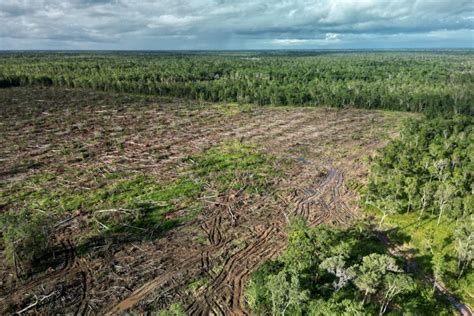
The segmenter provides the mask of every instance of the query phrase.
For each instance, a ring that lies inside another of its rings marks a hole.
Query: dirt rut
[[[180,176],[184,159],[223,141],[235,140],[254,145],[258,150],[276,157],[279,165],[291,161],[292,166],[282,181],[276,184],[278,196],[259,196],[257,201],[230,191],[226,196],[212,197],[199,217],[171,231],[158,240],[120,241],[105,238],[86,255],[77,255],[73,244],[64,243],[66,254],[63,265],[37,274],[23,284],[17,280],[9,281],[12,285],[0,300],[0,310],[19,311],[35,302],[30,299],[36,296],[43,301],[29,310],[41,314],[67,313],[90,314],[118,313],[130,310],[141,312],[165,308],[172,302],[181,301],[188,312],[194,314],[245,314],[244,288],[250,274],[266,260],[277,257],[285,246],[287,219],[292,215],[302,216],[311,226],[326,223],[348,225],[358,212],[350,203],[356,196],[345,186],[345,179],[363,179],[367,169],[361,158],[371,153],[387,141],[379,135],[396,125],[393,118],[388,119],[383,114],[369,111],[297,108],[267,108],[257,107],[229,116],[214,105],[198,107],[177,102],[164,104],[129,100],[122,96],[108,97],[72,91],[39,90],[36,94],[47,102],[37,103],[29,91],[12,90],[9,104],[16,100],[6,122],[20,122],[2,126],[5,136],[0,143],[10,148],[0,169],[10,181],[21,181],[17,157],[28,156],[38,171],[62,169],[66,163],[70,168],[106,170],[129,170],[148,173],[162,180]],[[189,283],[196,280],[206,280],[196,289],[190,290]],[[87,160],[74,160],[83,150],[89,154]],[[73,144],[86,144],[78,154]],[[103,104],[113,104],[98,108],[92,105],[99,100]],[[37,121],[31,121],[31,113],[37,113]],[[69,156],[62,154],[64,148],[73,153]],[[9,271],[1,271],[7,280]],[[96,138],[101,135],[108,135],[108,139]],[[10,146],[17,143],[25,146]]]
[[[198,296],[187,304],[186,313],[194,315],[226,315],[233,314],[237,315],[246,314],[244,295],[245,285],[250,274],[256,270],[260,264],[269,259],[277,257],[283,249],[286,242],[285,226],[286,226],[285,216],[279,216],[272,221],[263,225],[255,225],[251,229],[256,235],[245,242],[246,246],[226,258],[219,273],[211,277],[205,288],[199,292]],[[348,224],[348,220],[353,219],[353,212],[349,211],[347,207],[339,209],[344,203],[340,196],[344,196],[343,185],[343,173],[335,168],[330,167],[325,178],[319,185],[305,189],[308,193],[295,201],[296,206],[291,213],[306,219],[311,226],[328,223]],[[162,286],[175,275],[183,273],[193,265],[207,267],[209,260],[208,255],[213,250],[212,247],[203,251],[203,255],[190,258],[173,269],[151,281],[136,290],[132,294],[109,311],[109,315],[124,312],[155,291],[160,291]],[[228,239],[219,227],[222,220],[221,216],[217,216],[208,223],[203,224],[203,228],[207,233],[211,242],[216,247],[225,247],[229,244],[221,242]]]

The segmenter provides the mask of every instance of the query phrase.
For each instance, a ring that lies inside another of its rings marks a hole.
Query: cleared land
[[[42,255],[35,254],[31,265],[16,260],[16,267],[3,261],[1,269],[0,313],[31,311],[42,313],[116,313],[132,309],[137,312],[159,310],[178,300],[191,313],[241,314],[246,311],[243,291],[248,275],[267,259],[276,257],[285,246],[287,219],[294,215],[302,216],[312,225],[323,223],[347,226],[358,214],[356,188],[367,176],[367,158],[395,134],[402,118],[409,116],[401,113],[319,108],[284,108],[205,104],[181,100],[159,99],[67,89],[13,88],[0,91],[1,120],[0,131],[1,212],[23,211],[47,213],[47,218],[53,222],[49,242]]]

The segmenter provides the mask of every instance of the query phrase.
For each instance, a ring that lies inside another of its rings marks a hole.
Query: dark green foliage
[[[348,299],[339,300],[331,298],[330,300],[318,299],[311,302],[308,308],[308,315],[313,316],[341,316],[339,315],[348,316],[360,316],[367,315],[374,312],[374,310],[363,306],[363,303]]]
[[[278,260],[266,262],[252,277],[246,289],[246,299],[254,315],[361,315],[383,313],[389,310],[396,312],[426,313],[438,309],[440,313],[445,309],[432,298],[422,306],[415,304],[416,300],[425,300],[424,286],[417,284],[413,278],[401,269],[402,264],[395,258],[385,252],[384,248],[373,234],[364,227],[359,227],[343,230],[324,225],[311,229],[298,219],[291,224],[288,246]],[[405,309],[405,301],[409,303]]]
[[[342,107],[349,106],[364,108],[385,109],[434,113],[472,113],[474,84],[471,52],[459,52],[443,53],[434,51],[421,53],[393,52],[378,53],[288,54],[269,54],[261,53],[228,55],[224,54],[100,54],[94,53],[70,54],[0,54],[0,87],[33,85],[78,87],[107,91],[126,92],[190,98],[199,100],[281,105],[316,105]]]

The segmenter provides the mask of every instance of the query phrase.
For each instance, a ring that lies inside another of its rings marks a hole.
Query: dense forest
[[[392,225],[405,229],[405,233],[411,236],[412,243],[418,250],[418,264],[440,281],[447,283],[468,299],[474,284],[474,202],[473,194],[474,158],[473,116],[455,116],[447,118],[438,117],[427,119],[407,121],[401,132],[400,138],[391,141],[372,162],[372,170],[364,202],[366,207],[374,209],[380,216],[380,227],[386,218],[390,219]]]
[[[349,106],[362,108],[453,113],[472,113],[472,103],[474,94],[473,55],[469,51],[447,52],[416,52],[340,53],[322,54],[296,53],[284,55],[267,53],[163,54],[144,53],[140,54],[80,53],[37,53],[21,54],[9,53],[0,55],[0,86],[50,85],[177,97],[185,97],[199,100],[250,103],[261,105],[309,105],[343,107]]]
[[[391,142],[373,162],[373,173],[369,186],[368,203],[374,203],[376,207],[384,211],[384,216],[391,213],[419,212],[419,217],[436,214],[438,226],[444,216],[460,220],[464,220],[474,213],[474,200],[472,193],[474,162],[474,142],[473,117],[454,117],[452,118],[436,118],[420,121],[414,120],[407,123],[402,131],[400,138]]]
[[[403,263],[388,253],[374,234],[366,226],[359,226],[349,229],[337,229],[327,226],[319,226],[315,228],[308,228],[303,222],[296,220],[290,227],[288,246],[278,260],[268,262],[255,273],[247,289],[246,298],[255,315],[356,315],[383,314],[395,308],[400,312],[410,314],[428,314],[435,311],[439,314],[447,314],[449,310],[446,306],[436,300],[430,288],[403,271]]]

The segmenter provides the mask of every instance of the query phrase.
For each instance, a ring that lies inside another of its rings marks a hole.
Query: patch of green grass
[[[253,105],[249,104],[241,104],[235,103],[229,102],[231,103],[220,104],[216,106],[217,110],[218,110],[225,116],[229,118],[233,117],[241,113],[250,112],[254,107]]]
[[[153,314],[157,314],[159,316],[186,316],[186,313],[183,307],[180,303],[173,303],[175,304],[171,304],[169,308],[164,310],[160,310],[156,311],[155,309],[151,311],[153,312]]]
[[[1,189],[0,204],[6,208],[6,212],[0,214],[0,222],[4,228],[3,241],[12,258],[14,253],[29,260],[49,246],[48,238],[53,232],[54,224],[71,212],[79,210],[93,214],[89,229],[83,231],[83,235],[90,235],[91,229],[99,233],[126,233],[142,238],[153,238],[187,220],[194,218],[204,207],[199,198],[208,188],[223,193],[233,190],[243,190],[249,195],[272,191],[272,182],[274,177],[281,174],[273,166],[273,158],[257,151],[256,147],[236,142],[226,142],[188,159],[189,165],[183,176],[167,181],[158,181],[152,176],[141,174],[105,173],[100,169],[75,170],[71,168],[59,173],[46,172],[37,174]]]
[[[196,236],[192,239],[197,243],[203,245],[207,245],[209,243],[208,236],[204,234],[200,234]]]
[[[257,151],[255,146],[243,144],[234,140],[233,142],[227,142],[217,147],[212,148],[206,151],[203,155],[193,158],[194,163],[193,170],[197,176],[209,180],[219,192],[224,192],[232,189],[237,190],[243,189],[249,192],[260,193],[272,188],[268,184],[272,179],[280,174],[273,166],[274,158]]]
[[[224,267],[224,265],[222,264],[217,265],[213,266],[210,272],[214,274],[215,275],[217,275],[222,272],[222,271]]]
[[[362,135],[361,132],[357,131],[358,132],[354,132],[351,136],[351,139],[354,140],[358,140],[362,139]]]
[[[457,295],[466,303],[473,307],[474,303],[473,293],[474,291],[474,272],[470,271],[460,279],[458,277],[455,243],[452,237],[457,224],[455,220],[451,220],[446,217],[439,226],[435,216],[427,216],[419,220],[419,213],[407,213],[405,214],[396,214],[387,216],[384,222],[384,226],[391,227],[399,227],[395,232],[389,233],[389,237],[394,241],[400,244],[404,248],[411,249],[415,249],[416,252],[413,257],[418,269],[424,273],[432,274],[432,264],[431,262],[433,255],[438,253],[443,254],[446,265],[446,274],[442,281]],[[366,208],[367,212],[380,218],[382,214],[373,208]],[[397,236],[405,236],[404,240],[397,240]]]
[[[209,281],[210,280],[206,277],[201,277],[203,278],[199,278],[189,283],[187,287],[189,290],[195,294],[199,291],[199,289],[207,285]]]
[[[356,192],[360,194],[361,192],[362,194],[363,185],[361,182],[355,179],[352,178],[347,181],[347,187],[351,190]]]
[[[169,183],[162,184],[147,176],[140,176],[132,180],[121,182],[110,189],[100,193],[101,198],[106,200],[109,207],[113,207],[121,204],[123,208],[131,210],[132,218],[128,223],[123,224],[120,219],[113,223],[113,232],[126,232],[149,231],[151,236],[174,227],[178,223],[186,218],[186,216],[169,220],[164,218],[166,213],[180,209],[184,210],[184,214],[195,213],[199,208],[195,199],[198,197],[202,190],[202,186],[200,182],[187,177],[182,177]]]

